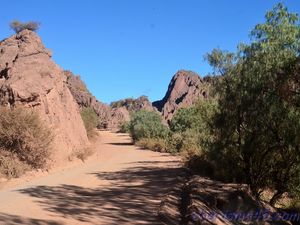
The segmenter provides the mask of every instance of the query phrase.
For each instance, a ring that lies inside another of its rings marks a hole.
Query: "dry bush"
[[[8,152],[12,153],[16,155],[20,161],[25,162],[33,168],[44,168],[47,164],[47,162],[50,156],[51,144],[53,137],[49,128],[42,122],[37,114],[31,111],[26,110],[22,108],[9,109],[1,107],[0,110],[0,148]]]
[[[16,32],[17,33],[21,32],[22,31],[27,29],[33,31],[37,31],[39,29],[40,25],[40,24],[41,23],[32,21],[25,23],[21,22],[17,20],[10,22],[10,28]]]
[[[87,148],[76,149],[73,153],[72,157],[71,158],[75,157],[79,159],[83,162],[85,162],[85,161],[89,156],[93,155],[95,151],[94,150],[92,147],[85,147]]]
[[[29,166],[23,162],[19,160],[17,156],[13,154],[6,151],[1,150],[0,157],[0,176],[3,176],[9,179],[12,178],[17,178],[24,174],[28,169],[29,171]]]
[[[138,146],[144,149],[147,149],[159,152],[166,152],[167,150],[168,149],[166,140],[158,138],[156,139],[146,138],[144,138],[140,140],[135,144]]]

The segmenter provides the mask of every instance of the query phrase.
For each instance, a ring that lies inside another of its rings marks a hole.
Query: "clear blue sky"
[[[259,22],[263,22],[265,12],[279,1],[271,0],[123,0],[2,0],[0,18],[0,40],[14,33],[8,27],[9,22],[15,18],[23,21],[34,20],[42,23],[39,33],[47,47],[53,51],[53,58],[62,68],[71,70],[76,74],[80,74],[90,90],[99,100],[107,103],[116,100],[127,97],[137,97],[141,95],[148,95],[152,101],[162,98],[166,91],[169,82],[174,73],[180,69],[192,70],[203,76],[212,70],[203,59],[203,55],[216,47],[229,50],[235,50],[237,44],[248,40],[250,30]],[[281,1],[287,5],[290,11],[300,13],[300,0]]]

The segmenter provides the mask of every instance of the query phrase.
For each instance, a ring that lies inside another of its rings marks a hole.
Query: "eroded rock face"
[[[124,99],[114,102],[111,103],[111,107],[114,108],[118,108],[122,107],[126,108],[129,112],[137,111],[141,110],[154,111],[156,110],[152,105],[147,96],[140,96],[140,97],[135,99],[133,98],[128,98]]]
[[[111,110],[111,119],[109,124],[109,128],[113,130],[118,129],[122,123],[130,121],[130,114],[128,110],[124,107],[118,107],[120,108],[115,108]]]
[[[132,98],[128,98],[124,99],[111,103],[112,114],[111,115],[111,127],[116,127],[123,123],[123,122],[127,122],[130,121],[130,114],[134,112],[142,110],[151,111],[156,111],[156,110],[152,105],[147,96],[142,96],[136,99]]]
[[[196,73],[190,71],[180,70],[173,77],[169,85],[168,89],[164,98],[159,101],[153,102],[153,106],[157,108],[161,112],[163,117],[165,121],[170,121],[177,110],[181,108],[193,105],[197,101],[201,98],[207,98],[208,94],[208,83],[203,81]]]
[[[99,119],[99,128],[105,128],[109,127],[111,119],[111,108],[107,105],[97,100],[96,97],[91,94],[87,88],[85,84],[81,79],[80,76],[75,76],[72,72],[68,71],[64,71],[64,73],[67,77],[67,83],[70,90],[72,94],[80,108],[89,107],[93,109],[97,115]]]
[[[142,110],[148,110],[150,111],[155,110],[151,103],[146,96],[142,96],[136,99],[130,98],[124,99],[114,102],[110,105],[107,105],[97,100],[96,97],[91,94],[84,83],[79,76],[74,75],[71,71],[63,71],[67,78],[67,83],[70,90],[80,108],[89,107],[93,109],[98,116],[99,122],[98,128],[103,129],[107,129],[114,130],[118,129],[121,124],[130,120],[130,113],[135,111]]]
[[[109,129],[114,130],[118,129],[121,124],[126,121],[130,121],[130,116],[129,114],[130,110],[127,105],[125,100],[121,100],[117,102],[122,102],[122,104],[118,104],[116,107],[112,107],[97,100],[96,97],[91,94],[84,83],[79,76],[74,75],[71,71],[63,71],[67,78],[67,83],[70,90],[80,108],[88,107],[93,109],[98,116],[99,120],[98,128],[103,129]],[[150,106],[152,104],[149,102]]]
[[[79,112],[79,109],[66,83],[67,78],[64,74],[62,69],[52,61],[50,51],[45,48],[41,40],[35,32],[25,30],[0,42],[0,104],[10,107],[24,106],[38,112],[42,120],[50,127],[54,134],[54,143],[53,145],[54,159],[58,162],[63,160],[71,154],[73,150],[84,147],[89,144],[85,128]]]

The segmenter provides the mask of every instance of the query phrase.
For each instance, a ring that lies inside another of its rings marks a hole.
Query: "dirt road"
[[[140,150],[132,145],[128,136],[123,134],[116,134],[108,132],[101,132],[100,136],[101,140],[97,146],[95,155],[86,162],[74,167],[52,173],[46,176],[34,179],[24,184],[0,190],[0,224],[11,225],[22,224],[55,225],[70,224],[74,225],[79,224],[160,224],[156,214],[161,198],[175,182],[176,175],[180,172],[180,163],[178,158],[164,154],[150,151]]]

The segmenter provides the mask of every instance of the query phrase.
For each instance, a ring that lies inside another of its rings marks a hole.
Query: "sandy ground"
[[[0,224],[10,225],[21,224],[42,224],[53,225],[70,224],[74,225],[79,224],[160,224],[156,215],[162,196],[173,186],[176,176],[180,170],[180,163],[179,158],[165,154],[139,149],[130,144],[130,139],[127,135],[107,132],[100,132],[100,141],[96,148],[96,153],[86,162],[30,179],[24,184],[12,183],[0,189]]]

